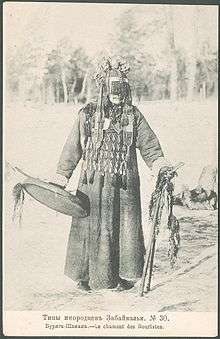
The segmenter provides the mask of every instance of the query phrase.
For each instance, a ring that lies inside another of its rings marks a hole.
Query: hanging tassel
[[[116,187],[115,186],[117,185],[117,175],[115,174],[113,174],[112,179],[112,186]]]
[[[87,183],[87,175],[86,171],[84,171],[82,183],[86,185]]]
[[[100,177],[100,186],[103,187],[104,187],[104,175],[103,173]]]
[[[118,180],[118,186],[121,187],[122,187],[122,175],[119,175],[118,178],[117,182]]]
[[[12,193],[14,201],[14,205],[13,214],[12,218],[13,222],[18,218],[18,223],[20,228],[21,226],[22,216],[24,200],[24,192],[23,187],[21,183],[19,183],[14,186]]]
[[[86,120],[85,125],[85,133],[87,137],[91,137],[91,125],[89,120],[88,117],[87,118],[88,120]]]
[[[176,217],[172,214],[169,218],[168,223],[168,228],[170,232],[169,241],[168,256],[170,259],[170,265],[172,269],[176,261],[179,248],[180,245],[179,222]]]
[[[93,170],[90,176],[89,181],[90,184],[93,184],[94,180],[95,172],[95,170]]]
[[[122,177],[122,188],[125,190],[127,190],[127,176],[125,173]]]

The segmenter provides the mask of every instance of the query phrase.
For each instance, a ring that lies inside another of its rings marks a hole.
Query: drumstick
[[[173,167],[172,171],[174,171],[174,172],[178,169],[184,165],[186,165],[182,162],[179,163],[179,164],[174,167]]]

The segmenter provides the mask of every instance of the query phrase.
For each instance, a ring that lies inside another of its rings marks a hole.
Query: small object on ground
[[[174,204],[188,208],[192,210],[217,210],[217,199],[218,201],[216,185],[217,172],[217,168],[212,166],[205,166],[203,169],[199,178],[197,186],[191,190],[187,187],[184,187],[183,191],[178,194],[174,197]]]

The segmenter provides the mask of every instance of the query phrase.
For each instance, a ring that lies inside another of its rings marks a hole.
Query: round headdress
[[[113,76],[117,76],[121,78],[123,82],[123,80],[127,79],[127,74],[128,74],[130,70],[130,66],[128,65],[127,61],[119,57],[115,57],[113,58],[107,57],[109,58],[104,57],[98,65],[94,78],[95,79],[98,86],[105,84],[106,81],[108,77]]]
[[[98,87],[102,88],[105,90],[101,92],[103,93],[107,92],[106,93],[108,97],[110,85],[109,84],[111,79],[115,78],[116,81],[119,81],[125,84],[125,93],[124,100],[127,104],[131,104],[132,101],[131,96],[131,92],[127,76],[130,70],[130,66],[126,60],[120,57],[114,57],[112,58],[108,57],[104,57],[98,65],[94,78]]]

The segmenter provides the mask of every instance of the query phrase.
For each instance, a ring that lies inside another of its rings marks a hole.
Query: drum
[[[15,168],[26,177],[22,184],[21,184],[24,191],[37,201],[51,209],[52,209],[63,214],[78,218],[84,218],[88,216],[90,208],[89,205],[89,199],[87,195],[82,192],[78,190],[75,195],[74,195],[67,191],[61,186],[54,183],[44,181],[38,178],[34,178],[28,175],[18,168]]]

